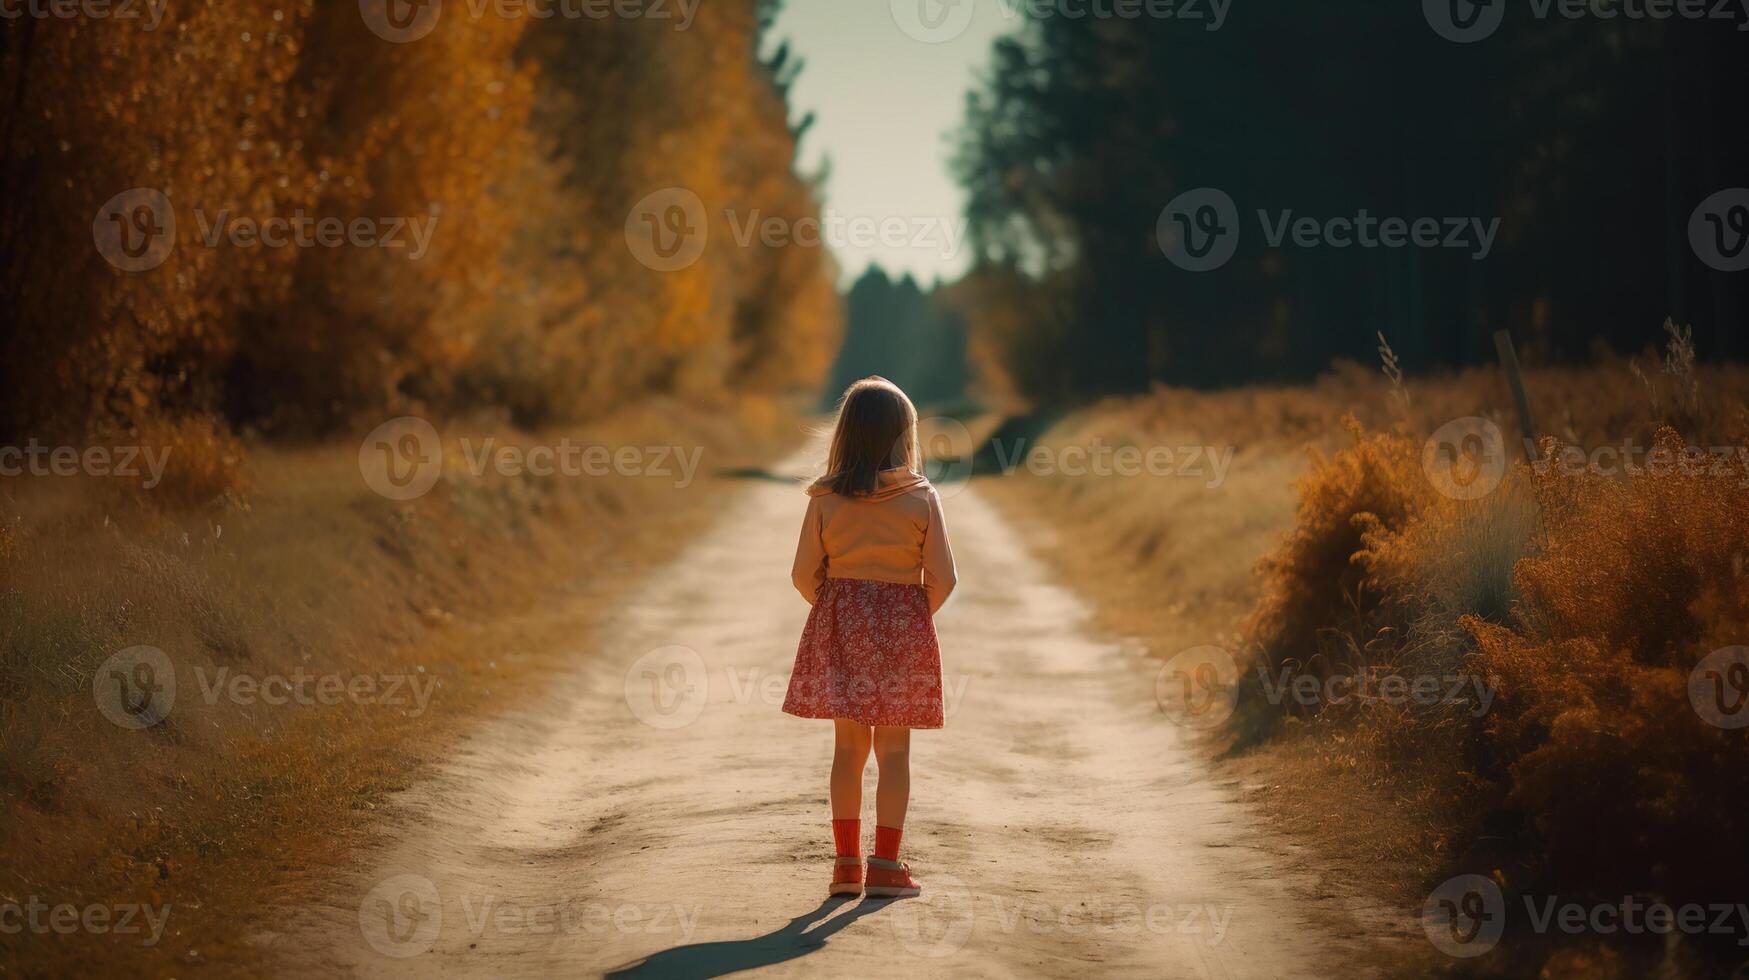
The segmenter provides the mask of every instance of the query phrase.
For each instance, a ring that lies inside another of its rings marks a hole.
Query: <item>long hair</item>
[[[914,472],[920,471],[921,454],[917,434],[917,415],[914,405],[901,389],[885,378],[872,376],[852,383],[840,399],[828,456],[826,473],[815,484],[843,496],[867,495],[877,488],[880,471],[902,466]]]

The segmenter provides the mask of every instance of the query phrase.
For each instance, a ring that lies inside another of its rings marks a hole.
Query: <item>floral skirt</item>
[[[801,637],[783,711],[805,718],[844,718],[865,725],[939,729],[944,723],[940,655],[927,596],[921,585],[830,577],[820,588]]]

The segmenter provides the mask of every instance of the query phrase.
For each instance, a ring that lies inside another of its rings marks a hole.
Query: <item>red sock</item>
[[[896,828],[876,825],[875,856],[884,860],[897,861],[902,832],[902,828]]]
[[[860,819],[835,819],[831,821],[836,851],[839,856],[861,856],[860,837]]]

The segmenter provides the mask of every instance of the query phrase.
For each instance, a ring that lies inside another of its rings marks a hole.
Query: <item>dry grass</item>
[[[1240,448],[1229,485],[1201,500],[1115,480],[1011,479],[1001,493],[1079,547],[1055,550],[1109,623],[1143,637],[1163,657],[1195,643],[1229,644],[1249,667],[1227,766],[1291,839],[1316,849],[1323,872],[1363,908],[1367,892],[1393,905],[1398,919],[1417,914],[1429,886],[1456,872],[1491,871],[1516,892],[1740,900],[1745,831],[1739,800],[1749,797],[1742,738],[1704,723],[1688,704],[1687,674],[1702,655],[1749,637],[1749,494],[1742,475],[1578,473],[1515,463],[1501,487],[1478,501],[1456,501],[1436,492],[1421,467],[1423,439],[1449,420],[1481,415],[1516,433],[1508,392],[1492,369],[1397,382],[1356,366],[1340,366],[1313,387],[1205,393],[1168,389],[1094,406],[1052,431],[1051,440],[1226,443]],[[1749,370],[1697,364],[1682,331],[1670,327],[1666,349],[1590,367],[1528,370],[1533,411],[1558,446],[1749,446]],[[1480,677],[1496,695],[1486,713],[1472,701],[1430,705],[1272,703],[1262,698],[1257,671]],[[1705,973],[1706,950],[1591,943],[1525,943],[1505,969],[1556,976]],[[1453,965],[1409,945],[1394,968],[1406,975]],[[1304,469],[1284,464],[1303,444],[1312,448]],[[1353,847],[1372,857],[1351,867],[1343,857]],[[1255,563],[1256,576],[1233,572],[1239,559]],[[1188,539],[1202,539],[1200,549],[1166,547]]]
[[[430,495],[406,505],[379,498],[360,481],[356,445],[259,452],[248,465],[255,491],[191,511],[133,504],[106,486],[11,484],[0,499],[10,552],[0,564],[0,796],[8,815],[0,824],[0,897],[79,905],[139,902],[170,907],[168,930],[156,947],[112,935],[0,935],[0,967],[6,975],[249,973],[253,947],[272,931],[266,910],[312,898],[360,841],[365,816],[440,754],[468,719],[538,690],[588,624],[639,569],[659,560],[707,518],[724,484],[712,472],[762,460],[793,435],[794,425],[768,405],[716,412],[654,404],[581,431],[527,434],[486,423],[446,428],[447,473]],[[511,444],[683,445],[705,449],[698,482],[680,490],[672,477],[475,477],[463,470],[456,440],[489,435]],[[148,643],[171,656],[179,683],[174,708],[162,722],[146,730],[125,730],[104,719],[93,702],[92,673],[113,651]],[[402,676],[428,684],[425,708],[404,693],[402,703],[244,703],[205,691],[221,670],[253,676],[332,675],[345,679]]]

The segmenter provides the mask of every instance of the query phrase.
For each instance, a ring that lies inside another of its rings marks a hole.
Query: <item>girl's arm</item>
[[[792,568],[792,581],[797,589],[810,604],[814,603],[817,591],[827,578],[827,558],[823,542],[822,518],[817,497],[810,497],[801,530],[796,554]]]
[[[938,493],[932,487],[928,496],[930,512],[923,545],[923,581],[932,614],[939,611],[953,590],[957,581],[954,561],[945,526],[944,516]]]

